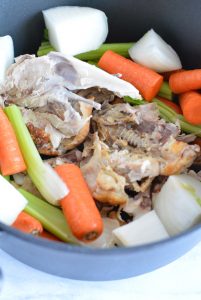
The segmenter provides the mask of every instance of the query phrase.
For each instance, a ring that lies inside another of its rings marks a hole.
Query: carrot
[[[183,72],[176,73],[171,75],[169,80],[169,84],[172,91],[177,94],[184,93],[193,90],[200,89],[201,87],[201,69],[194,69],[196,70],[181,71]]]
[[[192,124],[197,125],[201,124],[201,94],[195,91],[192,91],[181,94],[179,97],[179,101],[184,117],[188,122]]]
[[[94,201],[92,197],[89,189],[84,179],[80,169],[76,165],[72,164],[64,164],[55,167],[55,169],[58,174],[63,180],[69,188],[69,194],[61,200],[61,206],[63,210],[64,215],[70,228],[75,237],[85,242],[93,240],[100,236],[103,230],[103,224],[102,219]]]
[[[163,77],[157,73],[152,70],[138,64],[110,50],[107,50],[102,56],[98,63],[98,66],[109,73],[114,74],[120,73],[122,75],[122,79],[129,82],[135,86],[146,100],[149,101],[153,99],[159,91],[163,81]]]
[[[39,235],[39,237],[54,241],[60,241],[61,243],[61,240],[57,238],[57,237],[50,233],[44,230],[45,231],[42,231]]]
[[[6,115],[1,107],[0,108],[0,161],[1,171],[4,176],[9,175],[15,174],[26,170],[26,166],[22,155],[13,129]]]
[[[25,212],[21,212],[18,216],[16,220],[12,225],[12,227],[21,231],[25,233],[27,233],[37,235],[40,233],[41,234],[43,230],[42,224],[36,219]]]
[[[162,73],[161,74],[163,77],[165,81],[169,81],[170,76],[173,74],[179,73],[185,71],[184,69],[180,69],[178,70],[170,71]]]
[[[182,114],[182,112],[180,106],[173,102],[169,100],[159,96],[155,97],[165,104],[174,110],[176,113],[181,114]]]

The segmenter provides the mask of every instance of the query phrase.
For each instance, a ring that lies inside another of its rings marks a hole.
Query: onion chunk
[[[7,225],[12,225],[21,211],[24,209],[27,204],[27,200],[10,184],[7,180],[0,175],[0,188],[1,192],[0,205],[0,222],[1,222]]]
[[[12,36],[7,35],[7,36],[0,37],[0,84],[2,84],[5,78],[6,72],[6,71],[10,65],[14,62],[14,52],[13,41],[11,37]]]
[[[65,6],[61,7],[51,8],[43,11],[43,14],[46,26],[48,30],[49,39],[52,46],[58,51],[62,53],[70,55],[74,55],[93,50],[99,48],[106,38],[108,33],[108,27],[107,18],[104,12],[97,9],[85,7],[69,6]]]
[[[136,43],[129,49],[129,54],[132,59],[138,63],[143,65],[157,72],[166,72],[176,70],[182,68],[181,62],[179,57],[173,48],[169,45],[152,29],[151,29]]]
[[[135,246],[149,243],[168,238],[169,236],[160,220],[156,214],[154,210],[153,210],[149,212],[140,217],[136,220],[133,221],[114,230],[113,229],[113,234],[115,235],[117,243],[118,244],[125,246]]]
[[[160,192],[154,196],[154,208],[160,219],[167,231],[171,236],[178,234],[190,228],[201,221],[201,182],[189,175],[174,175],[169,177],[167,181],[163,186]]]

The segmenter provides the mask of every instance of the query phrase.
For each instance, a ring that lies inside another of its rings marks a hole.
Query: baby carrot
[[[155,97],[165,104],[174,110],[176,113],[181,114],[182,114],[181,108],[175,103],[169,100],[159,96]]]
[[[103,55],[99,61],[98,66],[109,73],[114,74],[118,73],[122,75],[121,79],[129,82],[135,86],[139,90],[145,100],[149,101],[153,99],[159,91],[163,81],[163,77],[154,71],[150,69],[140,65],[112,51],[108,50]]]
[[[14,228],[19,230],[25,233],[37,235],[42,233],[43,229],[42,224],[36,219],[25,212],[21,212],[18,216],[16,220],[12,225]]]
[[[18,145],[18,143],[13,129],[7,117],[2,108],[0,108],[0,161],[1,171],[4,176],[13,174],[25,171],[26,170],[26,166]]]
[[[201,124],[201,94],[197,92],[193,91],[192,91],[181,94],[179,97],[179,101],[184,117],[188,122],[192,124],[197,125]]]
[[[177,94],[182,93],[184,93],[193,90],[200,89],[201,87],[201,69],[197,69],[193,70],[188,70],[176,73],[171,75],[169,80],[169,84],[172,91]]]
[[[170,71],[162,73],[160,74],[163,76],[164,80],[169,81],[169,79],[171,75],[185,71],[184,69],[180,69],[178,70]]]
[[[55,169],[58,174],[63,180],[69,188],[69,194],[61,200],[61,206],[63,210],[64,215],[66,218],[67,222],[73,233],[76,238],[85,242],[93,240],[100,236],[103,230],[103,224],[102,219],[94,201],[92,197],[89,189],[84,179],[80,169],[76,165],[72,164],[64,164],[55,167]]]
[[[44,230],[45,231],[42,231],[39,235],[39,237],[54,241],[60,241],[61,243],[61,240],[57,238],[57,237],[50,233]]]

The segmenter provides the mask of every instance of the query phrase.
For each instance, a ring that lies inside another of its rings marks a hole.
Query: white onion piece
[[[1,192],[0,203],[0,222],[1,222],[7,225],[12,225],[21,211],[24,209],[27,204],[27,200],[5,179],[0,175],[0,188]]]
[[[58,206],[60,206],[60,202],[64,197],[68,195],[69,191],[68,187],[66,185],[62,179],[61,179],[57,173],[48,163],[44,162],[42,166],[38,166],[35,170],[35,174],[33,175],[32,171],[30,169],[29,173],[30,177],[36,176],[37,172],[41,174],[40,175],[37,180],[33,181],[35,185],[41,194],[47,201],[53,205]]]
[[[125,246],[135,246],[149,243],[168,238],[169,236],[160,220],[156,214],[154,210],[152,210],[136,220],[133,221],[114,230],[113,229],[113,233],[116,239],[117,244]]]
[[[107,218],[103,218],[104,229],[103,232],[99,238],[92,242],[86,244],[82,243],[82,245],[83,245],[95,248],[109,248],[113,247],[115,242],[114,237],[112,234],[112,231],[120,226],[119,222],[115,219]]]
[[[14,62],[14,52],[13,41],[11,37],[12,36],[7,35],[7,36],[0,37],[0,84],[4,82],[6,71],[10,65]]]
[[[169,177],[167,181],[163,186],[160,192],[154,196],[154,208],[166,229],[171,236],[178,234],[190,228],[194,225],[201,221],[201,182],[189,175],[183,175],[174,175]]]
[[[26,177],[25,174],[21,173],[17,173],[17,174],[12,175],[15,183],[18,185],[23,185],[25,177]]]
[[[129,49],[129,54],[132,59],[136,62],[145,66],[157,72],[164,72],[176,70],[182,68],[181,62],[179,57],[173,48],[169,45],[152,29],[151,29],[137,42]]]
[[[108,33],[108,27],[107,18],[104,12],[97,9],[85,7],[69,6],[60,7],[52,8],[43,11],[43,14],[46,26],[48,30],[49,38],[50,42],[55,49],[60,52],[67,54],[74,55],[92,50],[99,48],[101,44],[105,41]]]

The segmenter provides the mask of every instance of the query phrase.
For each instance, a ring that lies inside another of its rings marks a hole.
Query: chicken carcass
[[[93,124],[94,130],[97,130],[95,142],[91,140],[91,145],[86,142],[84,151],[91,157],[89,161],[82,160],[82,170],[86,180],[91,188],[94,198],[100,201],[106,201],[106,199],[102,200],[99,196],[99,189],[97,189],[99,182],[99,165],[109,168],[116,176],[120,176],[121,180],[121,192],[127,188],[137,192],[145,192],[150,186],[154,178],[160,175],[167,176],[184,172],[192,163],[199,153],[199,147],[196,145],[190,145],[182,141],[177,140],[180,131],[177,125],[166,122],[159,118],[158,110],[155,104],[148,104],[136,107],[132,107],[128,104],[116,104],[114,105],[108,105],[100,111],[94,113],[93,120]],[[108,190],[114,190],[118,192],[112,182],[107,177],[101,176],[101,182],[102,186],[101,195],[104,190],[107,195],[107,202],[114,205],[118,203],[114,197],[107,193],[105,188],[110,181],[111,184]],[[100,152],[94,151],[91,155],[89,149],[93,149],[95,143]],[[126,203],[126,196],[124,200]]]
[[[95,87],[102,88],[104,91],[109,89],[108,94],[114,94],[120,96],[129,95],[141,98],[138,91],[132,85],[109,74],[97,68],[70,56],[66,56],[55,52],[52,52],[47,55],[42,57],[36,57],[33,55],[24,55],[17,58],[15,63],[8,69],[5,82],[0,88],[0,102],[6,105],[13,103],[20,107],[27,126],[38,149],[41,154],[52,155],[60,155],[82,143],[88,134],[89,130],[89,125],[92,112],[92,108],[100,109],[101,105],[91,99],[87,99],[79,94],[79,90],[89,89]]]

